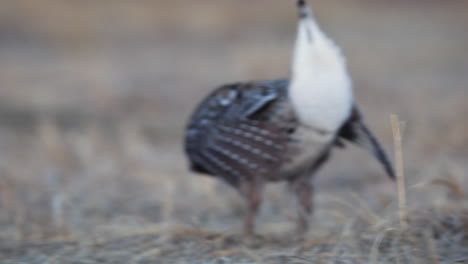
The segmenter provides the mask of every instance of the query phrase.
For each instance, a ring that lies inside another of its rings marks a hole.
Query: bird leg
[[[261,203],[261,194],[262,184],[257,180],[253,180],[248,182],[247,181],[242,184],[242,191],[246,197],[247,205],[247,214],[244,221],[244,233],[247,235],[254,235],[255,220]]]
[[[310,178],[304,176],[297,179],[290,183],[294,192],[297,197],[299,205],[299,211],[297,223],[297,233],[301,234],[307,231],[309,226],[309,217],[313,211],[313,185]]]

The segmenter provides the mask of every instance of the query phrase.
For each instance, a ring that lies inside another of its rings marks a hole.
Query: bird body
[[[298,224],[300,231],[307,228],[307,217],[312,211],[312,184],[310,179],[321,166],[325,163],[334,147],[342,147],[344,141],[350,141],[370,151],[383,165],[389,176],[394,177],[392,168],[382,148],[365,124],[353,98],[351,83],[344,59],[338,47],[321,31],[304,1],[298,0],[300,18],[292,66],[291,80],[284,79],[271,81],[243,82],[224,85],[214,91],[197,107],[188,123],[185,141],[185,148],[192,171],[221,178],[247,196],[248,210],[244,228],[247,233],[253,232],[253,224],[261,199],[261,189],[265,182],[288,180],[301,203]]]

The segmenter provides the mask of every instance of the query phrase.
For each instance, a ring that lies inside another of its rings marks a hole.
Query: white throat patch
[[[308,126],[324,130],[330,132],[336,132],[349,116],[354,101],[351,82],[346,66],[345,58],[342,55],[340,50],[320,29],[312,17],[311,12],[308,16],[301,18],[299,23],[292,68],[292,78],[289,89],[289,95],[296,112],[303,123]]]

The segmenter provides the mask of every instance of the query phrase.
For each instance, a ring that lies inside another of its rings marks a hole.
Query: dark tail
[[[362,140],[364,142],[360,144],[359,143],[357,144],[364,147],[368,150],[371,151],[376,159],[381,163],[385,170],[388,176],[393,180],[397,179],[396,178],[394,170],[392,164],[389,160],[385,152],[382,147],[378,141],[368,128],[363,124],[361,122],[361,127],[362,133],[366,135],[366,139]]]
[[[339,138],[347,140],[363,148],[372,153],[375,158],[381,163],[387,174],[394,181],[396,177],[392,164],[378,140],[376,138],[363,122],[361,115],[357,108],[355,108],[349,120],[345,124],[340,131],[338,137],[338,143],[341,143]]]

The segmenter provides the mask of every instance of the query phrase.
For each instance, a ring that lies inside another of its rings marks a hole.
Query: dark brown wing
[[[370,130],[365,124],[359,109],[355,106],[351,115],[347,122],[343,126],[338,134],[337,143],[338,146],[344,146],[342,141],[343,139],[351,142],[363,148],[372,153],[375,158],[381,163],[385,170],[387,174],[391,179],[395,179],[395,174],[392,165],[380,143]]]
[[[195,172],[203,173],[223,178],[236,187],[241,179],[265,175],[273,172],[280,164],[284,154],[288,137],[287,131],[280,125],[270,118],[266,118],[267,113],[275,112],[281,105],[286,96],[287,81],[280,80],[276,81],[241,83],[222,86],[216,90],[202,102],[191,117],[187,128],[185,142],[185,149],[192,168]]]

